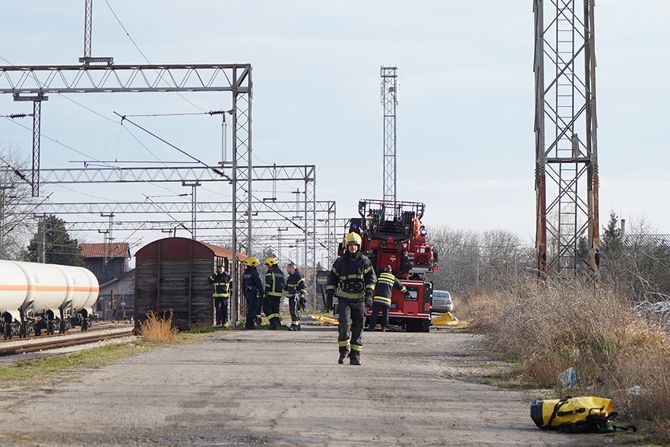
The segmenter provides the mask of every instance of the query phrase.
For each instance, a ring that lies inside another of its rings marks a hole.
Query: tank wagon
[[[0,313],[2,317],[2,331],[5,339],[17,335],[25,337],[33,330],[37,336],[43,331],[54,334],[56,326],[61,334],[72,325],[80,325],[83,331],[88,328],[99,290],[99,284],[93,273],[82,267],[0,260]]]

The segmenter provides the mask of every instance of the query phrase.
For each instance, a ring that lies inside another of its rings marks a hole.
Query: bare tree
[[[18,259],[24,256],[24,247],[34,223],[23,215],[16,214],[17,203],[25,202],[31,195],[31,189],[28,181],[22,173],[27,165],[27,161],[21,158],[16,150],[9,148],[1,148],[0,153],[0,259]]]

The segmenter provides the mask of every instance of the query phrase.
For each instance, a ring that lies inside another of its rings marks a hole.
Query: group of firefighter
[[[339,364],[343,364],[348,357],[350,365],[361,365],[362,338],[365,322],[365,306],[372,306],[372,312],[369,329],[375,329],[378,315],[382,313],[382,332],[388,327],[388,317],[393,287],[407,295],[407,289],[395,278],[389,265],[377,277],[370,259],[361,252],[362,238],[357,232],[351,232],[345,237],[344,244],[346,248],[345,253],[336,259],[328,276],[326,288],[327,310],[333,310],[333,298],[337,296]],[[305,298],[306,288],[304,278],[292,262],[287,265],[287,279],[279,266],[277,258],[269,257],[264,261],[267,267],[264,286],[257,268],[261,263],[256,257],[248,257],[242,279],[242,290],[247,304],[246,329],[254,329],[261,325],[261,311],[268,317],[270,331],[286,327],[281,324],[280,306],[284,291],[288,292],[291,323],[288,329],[294,331],[300,331],[299,310],[304,310],[306,302]],[[217,324],[222,325],[227,321],[227,310],[232,281],[230,276],[219,266],[209,280],[213,287],[213,296],[215,304]]]

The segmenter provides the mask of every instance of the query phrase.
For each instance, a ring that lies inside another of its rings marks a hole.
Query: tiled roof
[[[80,245],[82,258],[102,258],[106,257],[115,258],[125,258],[129,256],[129,243],[81,243]]]
[[[201,242],[212,250],[216,256],[224,257],[231,260],[232,254],[232,250],[228,248],[224,248],[210,243]],[[240,261],[245,261],[247,257],[245,254],[238,252],[237,255],[237,259]]]

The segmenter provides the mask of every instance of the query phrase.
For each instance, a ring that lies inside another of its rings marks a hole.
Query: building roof
[[[221,247],[210,243],[202,242],[202,244],[206,246],[212,250],[216,256],[223,257],[230,259],[232,258],[232,250],[230,249]],[[244,254],[239,252],[237,254],[237,259],[240,261],[245,261],[248,256]]]
[[[127,243],[80,243],[81,254],[83,258],[130,258],[129,244]]]

